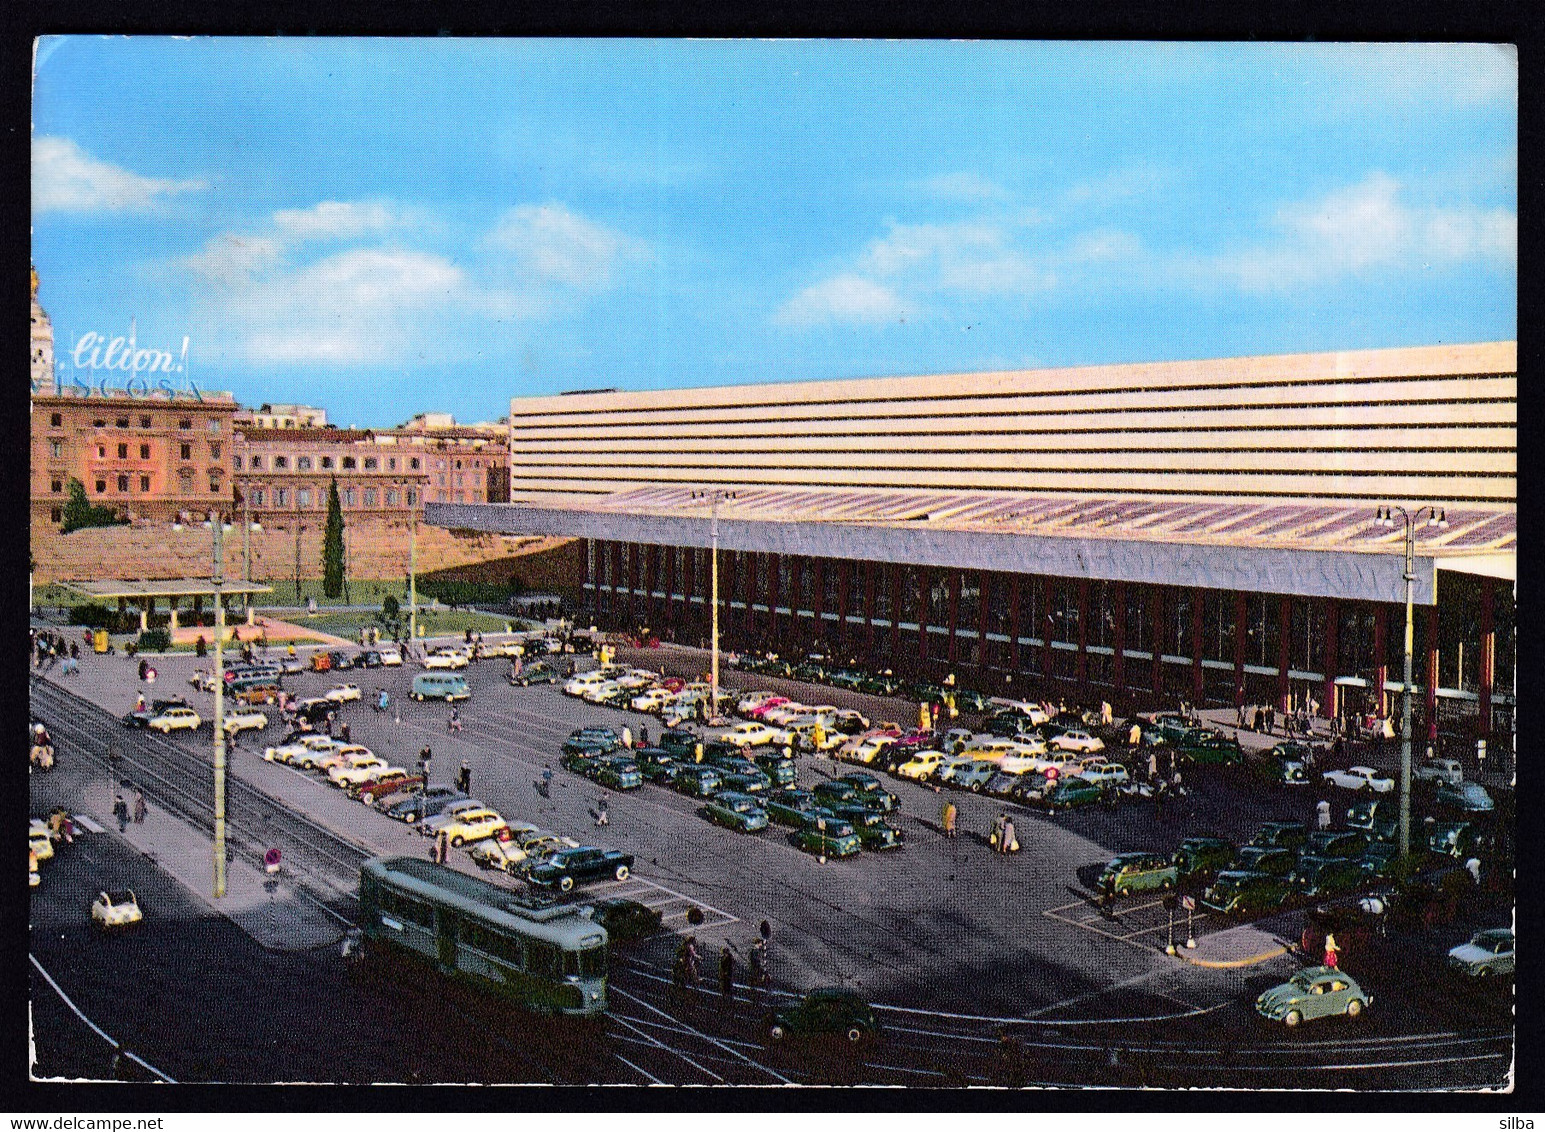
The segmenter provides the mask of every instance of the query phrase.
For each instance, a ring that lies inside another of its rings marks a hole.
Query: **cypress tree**
[[[344,569],[344,524],[336,478],[333,478],[329,489],[327,514],[323,546],[323,588],[325,595],[331,598],[339,597],[343,591]]]

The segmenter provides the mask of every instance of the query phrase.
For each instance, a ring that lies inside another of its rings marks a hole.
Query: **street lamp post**
[[[715,490],[711,491],[694,491],[691,496],[695,500],[708,500],[711,511],[711,700],[708,718],[717,717],[719,708],[719,609],[717,555],[718,545],[718,508],[723,501],[736,499],[736,493],[732,491]]]
[[[1448,525],[1445,510],[1428,504],[1411,513],[1399,505],[1379,507],[1375,521],[1381,526],[1392,529],[1396,527],[1395,513],[1399,513],[1404,525],[1404,560],[1405,612],[1402,698],[1402,729],[1398,847],[1400,855],[1405,858],[1410,852],[1412,754],[1411,733],[1411,708],[1413,685],[1413,604],[1415,523],[1425,511],[1428,515],[1427,526],[1446,529]]]
[[[226,812],[226,748],[223,721],[223,639],[225,628],[224,608],[222,599],[223,573],[222,538],[223,517],[218,511],[209,513],[209,522],[213,535],[212,583],[214,590],[216,613],[214,656],[214,884],[214,897],[222,898],[226,891]]]
[[[410,567],[409,572],[410,594],[410,637],[409,642],[410,648],[417,639],[416,567],[416,510],[414,502],[414,489],[408,488],[406,495],[409,502],[410,522]]]

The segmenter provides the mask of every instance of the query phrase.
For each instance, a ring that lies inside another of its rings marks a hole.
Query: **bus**
[[[400,952],[435,965],[440,971],[512,999],[532,1012],[584,1016],[606,1012],[607,931],[571,905],[516,892],[417,857],[394,856],[373,858],[361,866],[360,888],[361,930],[367,946]]]

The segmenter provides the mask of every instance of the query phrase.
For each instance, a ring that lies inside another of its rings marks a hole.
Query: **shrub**
[[[398,599],[393,595],[388,594],[384,599],[382,605],[382,610],[383,620],[388,621],[392,621],[398,618],[400,611],[400,605]]]
[[[69,625],[93,628],[110,628],[117,619],[117,613],[95,602],[71,607],[69,614]]]
[[[170,646],[170,634],[164,629],[149,629],[141,632],[138,642],[138,650],[143,651],[166,651]]]

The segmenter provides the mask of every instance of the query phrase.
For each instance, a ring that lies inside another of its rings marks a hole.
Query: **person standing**
[[[1324,964],[1327,968],[1338,969],[1339,949],[1333,933],[1327,933],[1325,941]]]
[[[735,962],[730,948],[727,943],[722,949],[719,966],[719,985],[721,995],[727,1003],[732,1001],[734,992],[734,978]]]
[[[937,731],[940,713],[940,702],[934,701],[931,705],[931,726]]]
[[[927,704],[920,704],[919,713],[919,729],[925,731],[930,729],[932,724],[932,718]]]
[[[1322,831],[1330,829],[1331,824],[1331,810],[1329,802],[1322,798],[1316,805],[1317,829]]]
[[[956,826],[958,810],[953,801],[946,801],[943,806],[942,815],[942,823],[943,833],[946,838],[954,839],[957,835]]]
[[[351,743],[351,730],[348,722],[344,721],[341,726],[341,740],[346,745]]]
[[[471,770],[469,760],[463,759],[460,765],[456,782],[457,789],[462,793],[469,794],[470,790]]]
[[[826,737],[825,729],[818,718],[812,727],[811,736],[812,747],[818,752],[824,749]]]
[[[133,805],[133,823],[138,824],[143,824],[147,815],[147,803],[142,789],[136,787]]]
[[[443,865],[448,861],[449,849],[449,836],[448,832],[442,829],[436,834],[436,838],[438,849],[438,862]]]
[[[1241,731],[1246,728],[1246,707],[1242,702],[1237,706],[1236,713],[1236,728]]]
[[[622,730],[622,746],[626,749],[632,749],[633,745],[633,736],[630,728],[625,725]]]
[[[767,955],[767,941],[759,936],[751,945],[749,952],[749,983],[755,995],[760,999],[766,992],[770,979]]]
[[[1015,827],[1011,817],[1005,814],[1002,834],[1003,846],[1002,851],[1006,853],[1017,851],[1019,847]]]
[[[120,833],[125,833],[130,818],[128,805],[121,794],[116,794],[112,812],[119,823]]]

